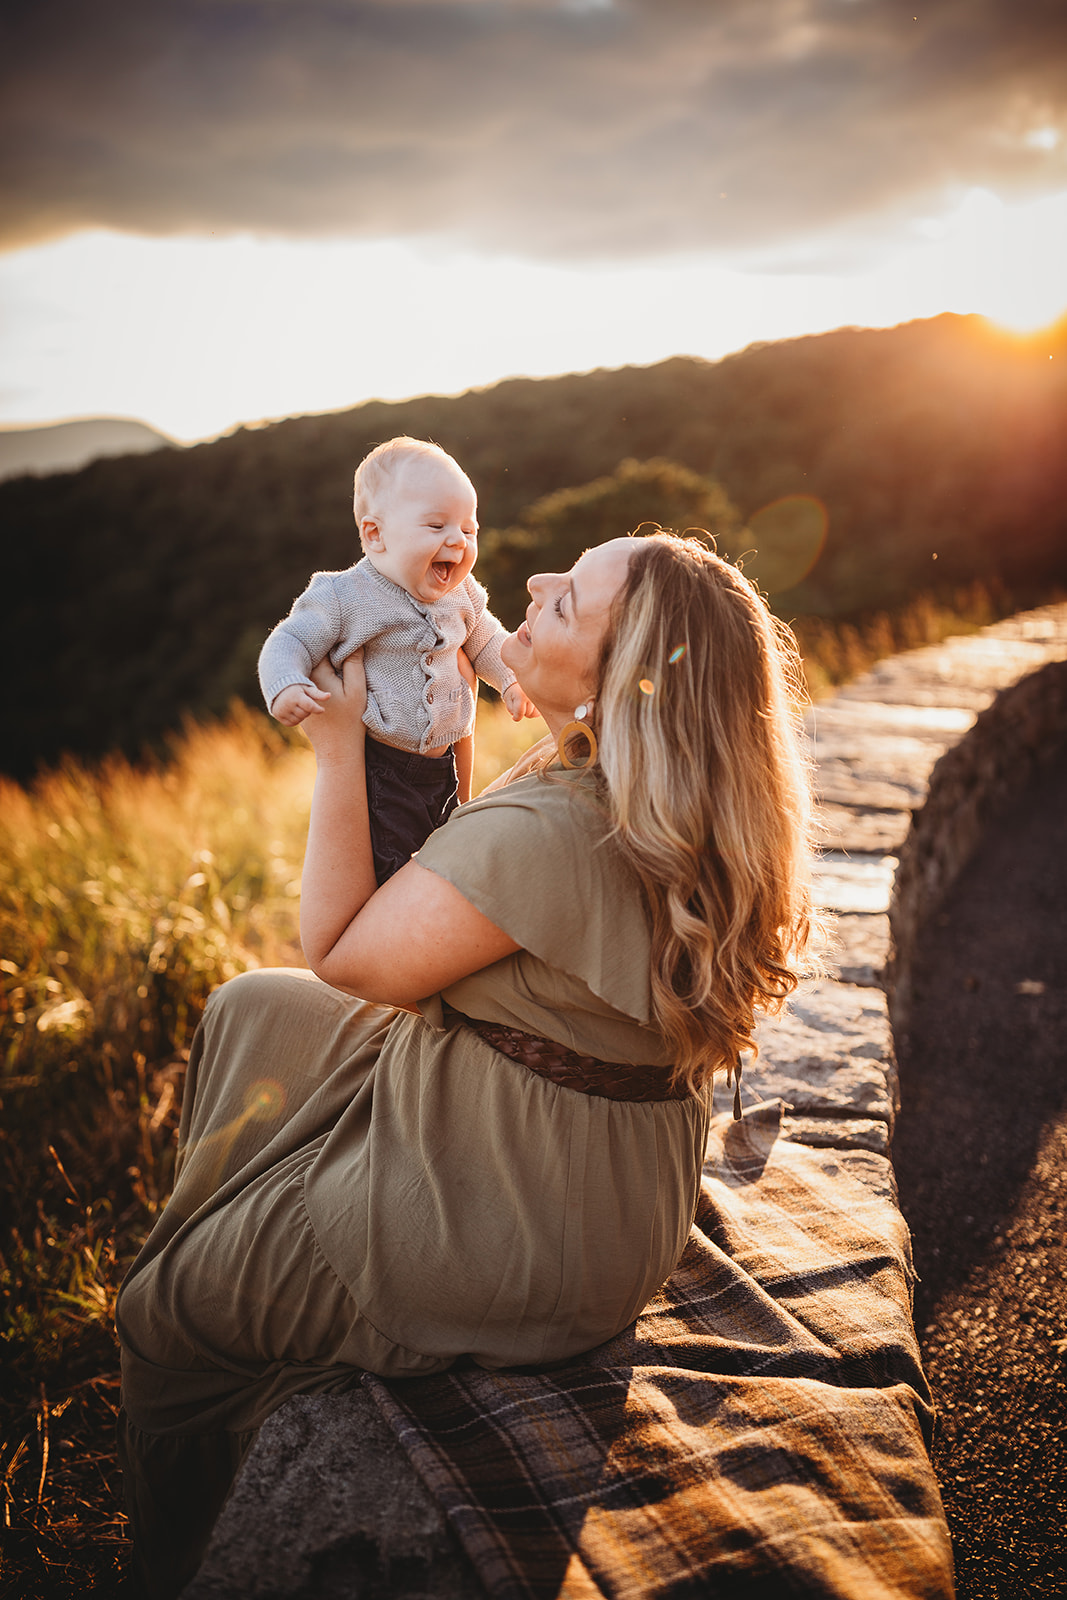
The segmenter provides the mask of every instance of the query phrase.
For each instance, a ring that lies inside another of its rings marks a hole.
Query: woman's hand
[[[328,658],[318,664],[309,675],[317,688],[328,692],[329,700],[322,705],[320,714],[306,719],[301,725],[314,749],[319,763],[351,760],[357,754],[362,761],[362,749],[365,730],[362,719],[367,705],[367,685],[361,650],[353,653],[343,662],[339,673],[334,670]]]

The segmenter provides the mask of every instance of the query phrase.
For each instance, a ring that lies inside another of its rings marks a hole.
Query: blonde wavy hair
[[[814,927],[810,896],[811,783],[798,732],[804,692],[799,655],[791,631],[774,617],[752,583],[698,539],[656,531],[635,548],[601,650],[595,711],[601,781],[620,845],[642,884],[651,914],[653,1003],[658,1022],[674,1054],[674,1082],[697,1092],[719,1067],[735,1068],[739,1052],[752,1049],[756,1011],[777,1011],[793,988]]]

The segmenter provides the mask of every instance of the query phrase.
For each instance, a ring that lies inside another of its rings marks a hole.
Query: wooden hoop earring
[[[584,704],[576,707],[574,720],[565,725],[558,736],[557,747],[560,761],[565,768],[573,770],[583,770],[596,762],[598,750],[598,742],[591,726],[582,719],[588,714],[589,707]],[[584,735],[589,745],[589,754],[585,762],[578,763],[571,760],[567,752],[568,739]]]

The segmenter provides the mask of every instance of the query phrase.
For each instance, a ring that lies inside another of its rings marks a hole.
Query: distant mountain
[[[89,418],[46,426],[21,428],[0,428],[0,480],[31,473],[40,475],[77,470],[95,459],[150,452],[174,444],[167,436],[139,421],[119,418]]]

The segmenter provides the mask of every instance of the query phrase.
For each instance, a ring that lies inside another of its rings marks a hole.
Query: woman
[[[807,940],[807,787],[788,694],[796,656],[748,581],[698,542],[662,535],[613,541],[585,553],[569,574],[532,577],[526,621],[503,645],[504,658],[549,725],[549,739],[496,787],[460,811],[376,893],[364,784],[361,667],[349,661],[324,714],[308,721],[318,765],[302,891],[302,940],[313,973],[258,972],[231,981],[211,998],[189,1065],[175,1195],[124,1285],[117,1314],[125,1367],[120,1438],[138,1553],[156,1593],[175,1593],[198,1564],[211,1524],[256,1427],[290,1394],[348,1387],[361,1367],[392,1377],[441,1371],[462,1357],[489,1367],[564,1361],[613,1336],[633,1319],[679,1259],[695,1211],[715,1070],[730,1069],[751,1041],[755,1007],[775,1007],[795,984],[793,967]]]

